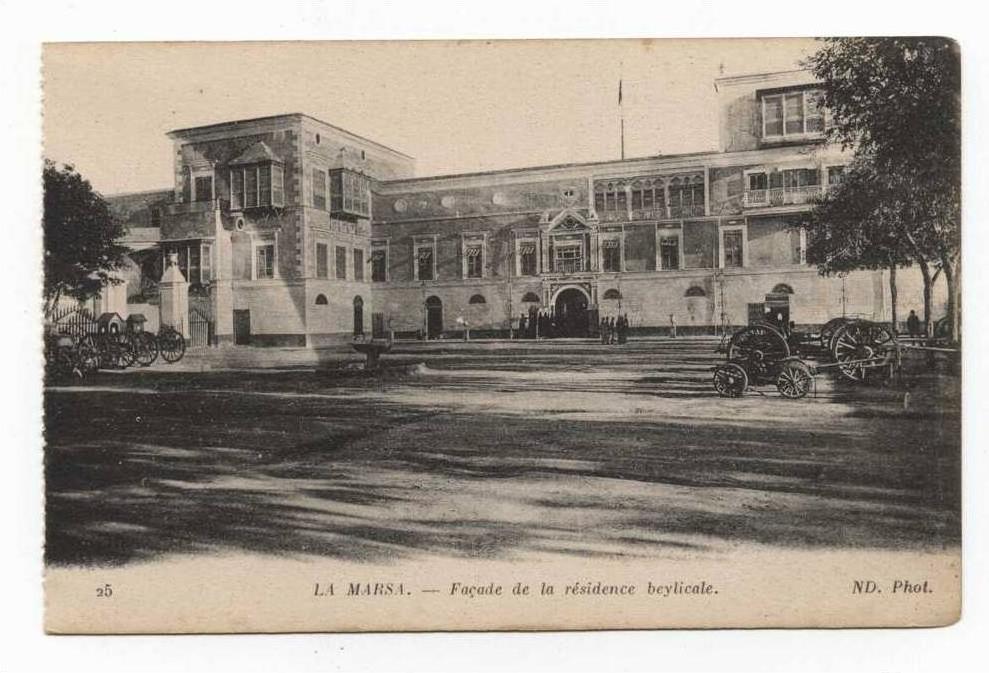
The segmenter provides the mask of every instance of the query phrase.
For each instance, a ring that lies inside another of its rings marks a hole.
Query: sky
[[[172,187],[171,129],[291,112],[303,112],[414,156],[417,176],[435,175],[619,158],[618,83],[622,79],[626,157],[714,150],[718,146],[716,77],[791,69],[816,48],[813,39],[681,40],[332,42],[66,43],[46,44],[43,51],[43,127],[45,156],[60,163],[71,163],[104,195]]]

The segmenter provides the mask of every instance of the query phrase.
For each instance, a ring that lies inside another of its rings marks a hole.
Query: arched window
[[[315,305],[328,305],[327,297],[323,294],[318,294],[315,300]]]
[[[483,296],[479,294],[474,294],[476,295],[471,296],[469,300],[469,304],[473,305],[482,304],[486,304],[486,300]]]
[[[603,299],[608,300],[617,300],[621,299],[621,293],[616,289],[609,289],[603,294]]]
[[[792,287],[785,283],[779,283],[773,287],[772,292],[774,294],[794,294],[794,291]]]
[[[363,299],[359,296],[355,296],[353,302],[353,333],[355,336],[364,335],[363,308]]]
[[[438,297],[434,295],[427,298],[425,302],[426,306],[431,306],[438,307],[442,306],[442,301]]]
[[[685,297],[706,297],[706,292],[702,287],[698,286],[692,286],[685,291]]]
[[[522,298],[522,303],[535,303],[537,304],[541,302],[537,294],[532,292],[527,292]]]

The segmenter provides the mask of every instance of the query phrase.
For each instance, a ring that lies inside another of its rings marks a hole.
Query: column
[[[189,284],[185,279],[178,266],[178,254],[173,252],[169,254],[166,267],[160,282],[160,324],[170,326],[177,330],[186,338],[190,338],[188,302],[188,294]]]

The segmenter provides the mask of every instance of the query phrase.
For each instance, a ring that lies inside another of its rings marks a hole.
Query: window
[[[540,299],[539,299],[538,295],[532,292],[527,292],[522,298],[522,303],[532,303],[536,304],[540,303]]]
[[[606,291],[603,295],[603,300],[621,300],[621,293],[616,289],[613,288]]]
[[[645,210],[662,209],[665,205],[665,198],[664,187],[662,181],[658,180],[644,180],[634,182],[632,186],[631,199],[631,207],[633,211],[640,210]]]
[[[284,206],[284,174],[282,166],[275,164],[270,164],[271,176],[271,205],[279,207]]]
[[[258,190],[257,167],[253,168],[245,171],[245,199],[244,206],[247,208],[258,207]]]
[[[670,211],[671,217],[678,217],[703,214],[705,201],[705,191],[703,180],[699,178],[693,182],[689,178],[682,181],[675,177],[669,187]]]
[[[347,254],[346,247],[342,246],[335,246],[335,274],[337,279],[343,280],[347,280]]]
[[[768,138],[773,137],[781,137],[824,132],[825,116],[822,96],[819,91],[799,91],[762,97],[763,109],[763,136]]]
[[[662,236],[660,239],[660,268],[664,270],[674,270],[679,269],[679,261],[680,256],[679,249],[679,236],[674,235],[672,236]]]
[[[258,193],[260,206],[271,206],[271,165],[258,166]]]
[[[312,206],[322,210],[327,210],[327,175],[324,170],[317,168],[312,168]]]
[[[483,295],[476,294],[471,296],[469,300],[469,304],[472,305],[486,304],[486,301]]]
[[[200,241],[192,241],[188,242],[163,244],[162,248],[163,260],[167,261],[170,254],[176,253],[178,257],[178,266],[184,278],[192,285],[207,285],[212,279],[211,258],[212,244]]]
[[[599,212],[613,212],[620,213],[627,210],[627,192],[624,184],[619,182],[611,182],[607,183],[601,183],[596,186],[595,197],[595,209]]]
[[[698,286],[692,286],[687,289],[685,293],[685,297],[706,297],[706,292],[702,287]]]
[[[327,297],[323,294],[318,294],[315,300],[315,305],[320,306],[327,306],[328,302]]]
[[[841,183],[843,179],[844,166],[832,166],[827,168],[827,184],[830,186]]]
[[[372,282],[386,282],[387,278],[387,254],[385,249],[377,249],[372,251],[371,256],[371,266]]]
[[[199,175],[194,178],[194,195],[193,197],[195,201],[211,201],[213,198],[213,179],[212,175]]]
[[[619,239],[614,238],[612,239],[606,239],[602,241],[602,269],[606,272],[619,272],[622,270],[621,265],[621,248]]]
[[[481,278],[483,275],[483,260],[482,247],[478,245],[473,245],[465,248],[466,278]]]
[[[362,174],[344,169],[340,169],[330,172],[330,190],[331,194],[330,209],[332,213],[341,213],[365,217],[370,217],[370,179]]]
[[[582,246],[578,243],[561,243],[556,245],[554,250],[555,255],[554,271],[562,273],[571,273],[580,272],[584,270]]]
[[[325,243],[316,243],[316,278],[328,278],[328,245]]]
[[[723,264],[724,268],[739,268],[743,266],[743,232],[738,230],[723,231],[723,251],[724,257]]]
[[[244,181],[245,169],[238,168],[231,171],[231,209],[238,210],[243,208],[245,200],[244,185]]]
[[[161,227],[161,209],[158,207],[154,207],[150,209],[150,223],[152,227]]]
[[[269,279],[274,278],[274,267],[275,247],[272,243],[265,245],[261,245],[256,248],[256,279]]]
[[[353,251],[353,259],[354,281],[364,282],[364,250],[355,248]]]
[[[768,187],[768,182],[766,173],[753,173],[748,175],[748,190],[753,191],[766,190]]]
[[[432,247],[419,247],[416,251],[416,280],[425,281],[430,281],[434,279],[434,256]]]
[[[537,275],[537,266],[536,243],[533,241],[523,241],[519,243],[519,273],[523,276],[533,276]]]
[[[820,186],[820,175],[818,169],[790,169],[783,171],[783,184],[785,189],[795,189],[801,187]]]

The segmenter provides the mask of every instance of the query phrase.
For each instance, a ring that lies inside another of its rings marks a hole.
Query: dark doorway
[[[443,321],[442,302],[437,296],[431,296],[425,301],[427,316],[426,315],[427,339],[433,339],[437,338],[442,334],[443,328]]]
[[[359,336],[364,334],[363,311],[363,301],[360,296],[356,296],[353,301],[353,332],[354,336]]]
[[[233,310],[234,343],[237,345],[250,345],[251,341],[251,322],[249,310]]]
[[[589,336],[588,321],[588,304],[587,295],[575,288],[571,288],[561,291],[556,299],[554,309],[555,331],[558,336],[567,337],[585,337]]]

